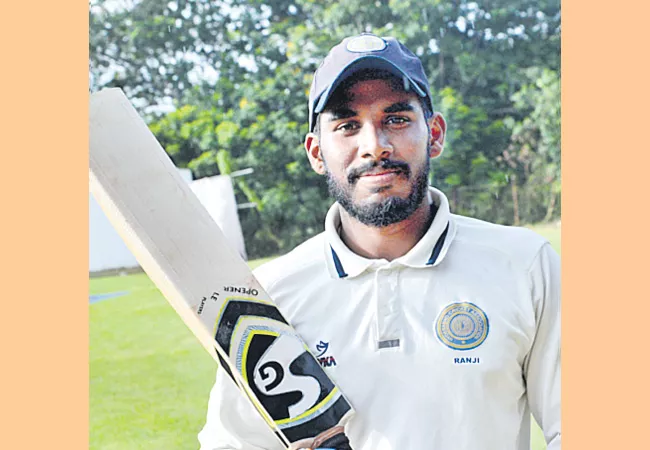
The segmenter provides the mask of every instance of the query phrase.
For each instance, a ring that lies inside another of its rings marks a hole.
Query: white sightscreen
[[[138,267],[138,263],[135,258],[128,249],[118,234],[114,229],[93,196],[89,193],[89,272],[95,272],[113,269]]]
[[[192,182],[190,186],[199,199],[219,226],[231,244],[232,248],[238,252],[242,258],[246,259],[246,254],[243,236],[241,226],[238,217],[237,206],[230,176],[215,176],[200,179]]]
[[[246,254],[242,232],[238,217],[235,198],[230,176],[218,176],[192,181],[191,171],[187,169],[179,169],[181,176],[189,183],[191,188],[232,243],[232,247],[245,259]],[[89,272],[128,268],[135,268],[140,265],[114,229],[93,197],[89,195]]]

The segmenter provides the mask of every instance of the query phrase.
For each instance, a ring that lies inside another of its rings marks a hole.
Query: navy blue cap
[[[340,83],[358,71],[364,69],[374,69],[385,70],[395,75],[403,80],[405,91],[411,90],[422,97],[428,99],[428,103],[433,111],[432,97],[428,81],[420,59],[406,47],[394,38],[390,37],[379,37],[367,32],[360,35],[346,38],[340,43],[331,49],[314,74],[309,96],[309,132],[313,131],[317,115],[323,111],[329,99]]]

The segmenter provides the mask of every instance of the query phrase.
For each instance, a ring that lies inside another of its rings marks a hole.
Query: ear
[[[431,140],[430,158],[437,158],[443,153],[447,126],[444,118],[441,113],[435,112],[433,116],[429,119],[429,123],[431,134],[430,138]]]
[[[305,138],[304,145],[308,157],[312,168],[317,174],[324,175],[326,172],[325,165],[322,156],[318,138],[315,133],[308,133]]]

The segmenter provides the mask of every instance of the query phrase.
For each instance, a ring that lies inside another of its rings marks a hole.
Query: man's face
[[[330,193],[350,215],[366,225],[382,227],[405,220],[420,206],[426,194],[428,183],[430,139],[429,127],[424,117],[420,101],[415,94],[395,89],[388,80],[368,80],[358,82],[340,95],[334,97],[325,111],[321,113],[319,146]]]

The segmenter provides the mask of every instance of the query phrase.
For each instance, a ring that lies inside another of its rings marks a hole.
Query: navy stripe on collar
[[[445,229],[438,239],[434,247],[431,255],[429,259],[425,265],[433,265],[436,261],[441,251],[445,241],[445,238],[448,232],[449,228],[449,221]]]
[[[344,270],[342,266],[342,264],[337,254],[334,249],[330,246],[330,247],[332,254],[335,267],[337,272],[339,276],[339,278],[344,278],[348,276],[348,275]]]

